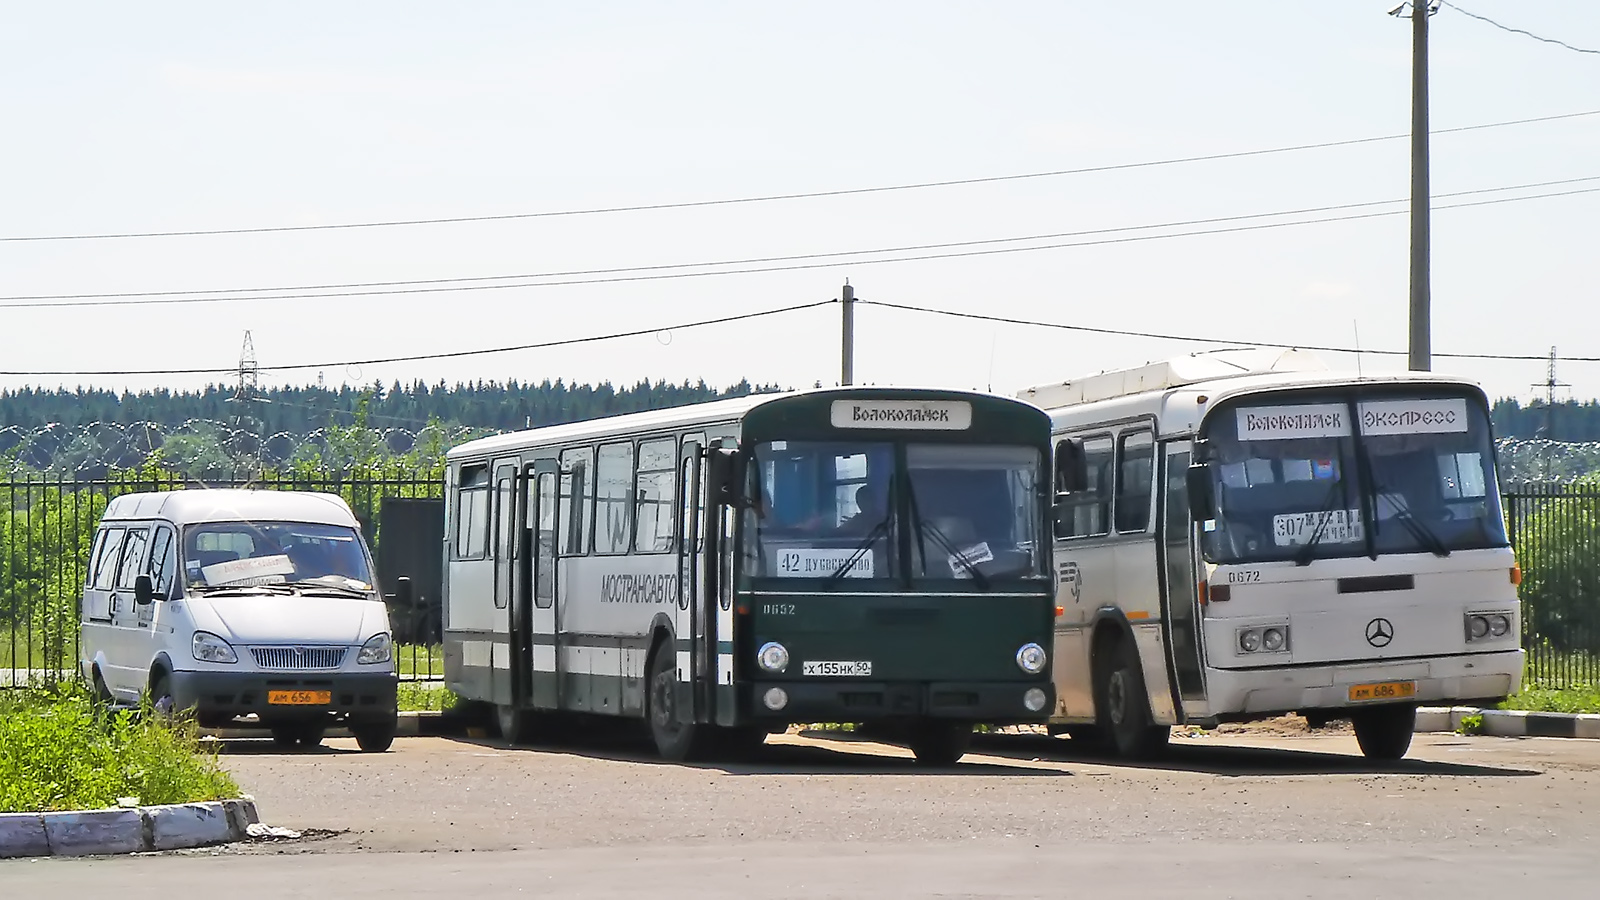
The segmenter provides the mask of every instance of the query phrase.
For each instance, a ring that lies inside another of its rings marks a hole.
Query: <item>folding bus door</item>
[[[1160,537],[1157,543],[1159,564],[1163,575],[1163,618],[1168,623],[1170,660],[1177,698],[1186,715],[1204,715],[1205,695],[1199,597],[1197,591],[1198,571],[1194,541],[1195,525],[1191,515],[1186,479],[1191,457],[1189,441],[1164,443]]]

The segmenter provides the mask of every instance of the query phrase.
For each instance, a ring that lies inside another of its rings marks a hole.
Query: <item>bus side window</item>
[[[1119,533],[1138,533],[1146,531],[1149,524],[1152,492],[1154,442],[1152,433],[1147,430],[1124,433],[1119,440],[1115,511],[1116,529]]]
[[[1058,502],[1056,513],[1056,536],[1064,538],[1107,535],[1110,523],[1112,481],[1111,472],[1115,446],[1112,437],[1091,437],[1080,441],[1062,441],[1057,448],[1057,473]]]
[[[642,553],[666,552],[673,549],[676,496],[676,438],[640,442],[635,495],[636,501],[635,552]]]
[[[481,464],[461,467],[457,497],[457,531],[455,545],[457,559],[477,559],[486,557],[488,547],[489,485],[489,472],[487,464]]]
[[[592,467],[593,452],[589,447],[565,450],[560,457],[561,476],[559,489],[561,510],[558,520],[560,534],[557,545],[561,556],[583,556],[589,553],[589,530],[588,501],[593,492]]]
[[[605,445],[599,448],[596,462],[595,517],[595,553],[600,554],[626,554],[631,542],[632,502],[634,471],[634,445],[629,442]]]

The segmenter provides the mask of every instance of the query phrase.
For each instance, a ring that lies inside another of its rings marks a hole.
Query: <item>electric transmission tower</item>
[[[261,396],[259,390],[259,367],[254,348],[251,331],[245,330],[237,374],[238,380],[235,395],[226,401],[235,404],[234,426],[236,435],[248,433],[254,437],[254,452],[238,454],[237,459],[245,464],[250,477],[254,478],[261,468],[261,456],[265,441],[265,427],[264,418],[257,414],[258,405],[271,402],[266,398]]]
[[[1554,426],[1555,398],[1557,388],[1571,386],[1557,379],[1557,349],[1552,345],[1548,362],[1545,381],[1532,386],[1544,388],[1545,396],[1544,420],[1538,431],[1538,436],[1543,440],[1544,476],[1547,482],[1553,477]]]

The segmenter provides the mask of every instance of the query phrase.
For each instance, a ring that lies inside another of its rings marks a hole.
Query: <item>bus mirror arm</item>
[[[1192,464],[1186,471],[1186,483],[1191,517],[1198,522],[1214,518],[1215,499],[1211,469],[1207,463]]]

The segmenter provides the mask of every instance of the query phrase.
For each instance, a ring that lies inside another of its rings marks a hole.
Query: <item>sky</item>
[[[1402,368],[1408,317],[1412,27],[1381,2],[820,2],[390,3],[7,3],[0,24],[0,371],[0,386],[194,389],[231,374],[39,374],[236,368],[249,330],[264,385],[503,380],[764,382],[799,387],[838,383],[841,285],[865,301],[1181,338],[1115,335],[965,319],[858,304],[855,380],[1006,392],[1212,348],[1221,340],[1358,348],[1364,372]],[[1434,131],[1556,115],[1568,118],[1434,135],[1430,162],[1435,206],[1583,190],[1590,192],[1434,211],[1431,278],[1434,353],[1600,356],[1596,221],[1600,205],[1600,127],[1600,105],[1600,57],[1499,29],[1446,4],[1431,21],[1430,110]],[[1466,11],[1583,48],[1600,48],[1600,5],[1589,0],[1462,0]],[[1434,369],[1479,379],[1493,396],[1542,396],[1545,362],[1437,358]],[[322,226],[476,217],[482,221],[197,235],[38,240],[20,238]],[[1600,396],[1600,362],[1559,362],[1560,398]],[[636,337],[444,359],[381,363],[373,360],[574,340],[622,332]],[[304,286],[534,275],[538,278],[410,286],[382,295]],[[1388,140],[1188,162],[1165,161],[1387,136]],[[866,189],[1085,169],[1098,171],[898,190]],[[695,328],[689,323],[816,303],[816,307]],[[39,308],[37,298],[88,294],[100,305]],[[569,216],[551,213],[644,206],[667,207]],[[1330,366],[1353,369],[1355,354],[1328,353]]]

